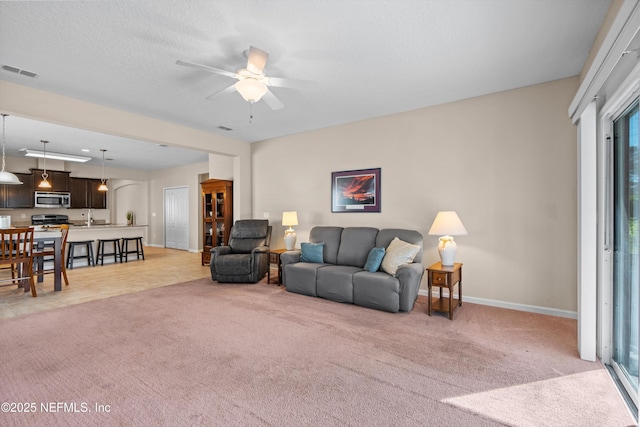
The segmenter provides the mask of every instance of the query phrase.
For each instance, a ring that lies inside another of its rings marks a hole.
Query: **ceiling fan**
[[[195,63],[177,60],[175,64],[209,72],[236,79],[238,81],[231,85],[206,97],[205,99],[210,99],[216,96],[236,90],[246,101],[252,104],[262,99],[272,110],[281,110],[285,106],[272,92],[268,87],[281,87],[298,88],[312,82],[267,76],[264,73],[264,68],[270,55],[266,52],[251,45],[247,55],[247,66],[234,72]]]

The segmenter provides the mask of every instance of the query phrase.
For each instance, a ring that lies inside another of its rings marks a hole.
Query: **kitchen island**
[[[120,239],[124,237],[130,238],[133,237],[142,237],[143,242],[147,241],[146,235],[148,225],[107,224],[77,225],[72,224],[69,228],[68,241],[79,241],[94,240],[93,246],[94,258],[97,256],[97,243],[98,239]],[[74,268],[87,265],[86,259],[74,260]],[[114,262],[114,256],[107,256],[103,259],[105,264]],[[107,251],[112,252],[111,246],[109,243]],[[86,253],[76,252],[76,255],[86,255]],[[77,247],[76,251],[85,248]]]

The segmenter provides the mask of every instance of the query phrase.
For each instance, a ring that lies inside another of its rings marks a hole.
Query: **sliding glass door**
[[[640,322],[639,314],[640,246],[639,224],[640,216],[640,166],[638,149],[639,145],[639,120],[638,99],[614,121],[613,174],[613,321],[612,329],[613,347],[613,366],[629,394],[637,404],[638,399],[638,330]]]

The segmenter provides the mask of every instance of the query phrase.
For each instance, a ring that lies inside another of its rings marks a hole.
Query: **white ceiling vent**
[[[34,78],[38,77],[38,74],[32,72],[7,65],[3,65],[0,67],[4,70],[29,77]]]

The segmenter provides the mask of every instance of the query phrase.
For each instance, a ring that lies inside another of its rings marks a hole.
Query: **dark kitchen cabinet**
[[[71,206],[73,208],[85,209],[89,208],[96,209],[107,209],[107,192],[98,191],[101,181],[100,179],[80,178],[70,177]]]
[[[70,192],[70,172],[60,171],[47,170],[48,177],[48,181],[51,183],[52,187],[51,189],[40,189],[38,186],[42,180],[42,173],[45,171],[41,169],[31,169],[33,176],[33,182],[32,186],[34,191]]]
[[[96,209],[107,209],[107,191],[99,191],[98,188],[102,182],[100,179],[88,179],[88,188],[90,203],[90,207]],[[107,182],[105,179],[105,183]]]
[[[72,177],[70,180],[71,206],[71,208],[89,208],[89,201],[87,187],[87,178],[76,178]]]
[[[34,203],[33,178],[33,174],[15,173],[15,175],[24,183],[20,185],[10,185],[4,184],[0,185],[0,207],[5,208],[33,208]]]

